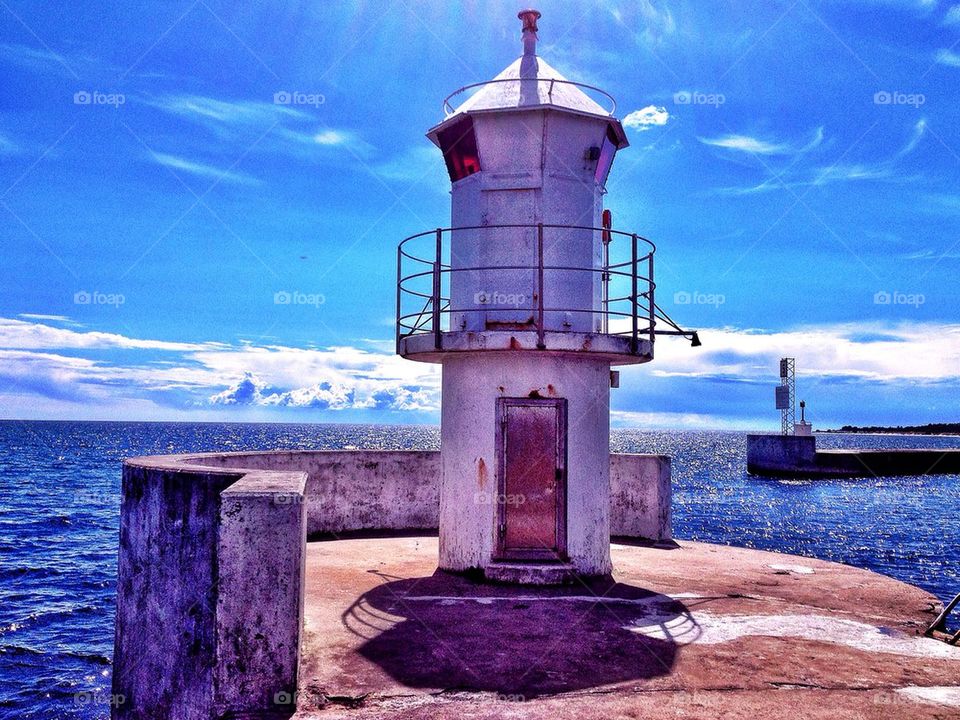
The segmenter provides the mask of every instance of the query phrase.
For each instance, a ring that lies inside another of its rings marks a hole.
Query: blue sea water
[[[57,720],[108,718],[113,627],[121,460],[128,456],[208,450],[377,448],[382,449],[438,448],[440,434],[436,427],[343,425],[58,422],[0,421],[0,718]],[[673,455],[675,533],[677,537],[795,553],[872,569],[923,587],[945,600],[960,590],[960,476],[814,481],[782,481],[749,477],[745,471],[746,436],[742,433],[622,430],[612,433],[614,451],[663,453]],[[830,435],[818,437],[819,447],[960,447],[960,437]]]

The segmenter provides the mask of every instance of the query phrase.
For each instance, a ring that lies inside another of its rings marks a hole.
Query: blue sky
[[[392,356],[395,250],[401,237],[449,222],[449,194],[441,156],[422,134],[442,118],[441,99],[461,85],[491,78],[520,55],[518,5],[504,2],[149,2],[57,4],[1,0],[0,25],[0,417],[415,422],[437,421],[439,369]],[[540,2],[540,54],[569,78],[601,86],[615,96],[632,145],[614,163],[606,199],[618,225],[657,241],[659,300],[683,325],[702,328],[703,348],[661,340],[654,364],[627,370],[613,400],[616,425],[769,428],[779,422],[771,401],[777,357],[797,356],[800,388],[816,424],[956,421],[960,390],[960,233],[960,4],[935,0],[776,0],[715,2],[630,2]],[[300,293],[302,304],[276,304],[276,293]],[[277,93],[297,93],[295,103],[277,103]]]

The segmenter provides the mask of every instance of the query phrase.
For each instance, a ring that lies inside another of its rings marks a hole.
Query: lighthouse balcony
[[[606,228],[572,225],[530,224],[506,224],[440,228],[405,238],[398,247],[396,342],[399,355],[414,360],[440,363],[448,353],[507,351],[586,353],[605,357],[614,366],[652,361],[656,334],[681,334],[655,303],[654,260],[655,244],[637,234]],[[658,320],[675,329],[657,330]]]

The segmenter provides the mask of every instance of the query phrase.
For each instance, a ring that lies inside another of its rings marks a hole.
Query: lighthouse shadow
[[[358,598],[341,618],[350,631],[366,639],[357,652],[402,684],[413,688],[488,691],[516,700],[662,676],[671,673],[678,646],[692,641],[700,631],[687,608],[679,601],[645,589],[604,579],[569,587],[539,588],[488,585],[438,571],[430,577],[388,580]]]

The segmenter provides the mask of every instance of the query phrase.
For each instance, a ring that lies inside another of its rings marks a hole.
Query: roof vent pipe
[[[523,21],[522,38],[524,49],[524,55],[536,56],[537,33],[538,29],[537,24],[537,20],[541,17],[541,13],[534,9],[526,9],[518,13],[518,18]]]

